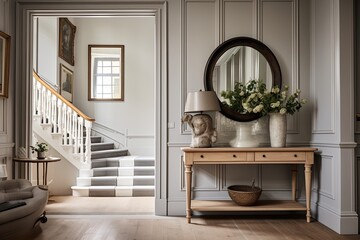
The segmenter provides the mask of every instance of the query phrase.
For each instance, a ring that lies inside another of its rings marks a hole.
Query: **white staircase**
[[[154,196],[155,167],[154,166],[155,161],[153,157],[128,156],[128,149],[116,149],[114,143],[108,142],[103,142],[102,137],[96,136],[91,136],[91,127],[94,120],[88,117],[70,103],[64,99],[54,90],[49,86],[34,72],[34,105],[33,132],[56,150],[79,170],[79,176],[77,179],[77,185],[72,187],[73,196],[107,196],[111,197],[120,196]]]

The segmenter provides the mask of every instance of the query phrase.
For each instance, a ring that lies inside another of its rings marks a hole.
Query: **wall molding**
[[[180,33],[181,37],[181,67],[180,78],[181,82],[180,97],[180,116],[183,116],[188,91],[187,76],[187,63],[188,59],[187,52],[187,26],[188,22],[187,5],[189,3],[215,3],[215,12],[219,12],[218,8],[220,7],[216,4],[218,0],[181,0],[181,29]],[[181,129],[180,135],[191,135],[192,131],[188,126],[188,124],[183,124],[180,129]],[[214,44],[216,47],[219,43],[219,40],[215,38]],[[219,27],[215,25],[215,29],[219,32]],[[218,35],[220,34],[215,34]]]
[[[330,28],[331,30],[330,35],[331,51],[330,49],[331,55],[331,64],[330,68],[331,74],[330,81],[331,85],[330,98],[331,111],[330,116],[330,129],[322,129],[318,128],[318,124],[316,118],[316,114],[313,114],[312,119],[312,134],[335,134],[335,112],[336,106],[335,101],[336,93],[335,84],[336,68],[335,70],[336,43],[334,39],[336,38],[334,30],[336,26],[336,20],[334,16],[335,15],[334,0],[329,1],[330,5]],[[311,37],[312,35],[311,44],[312,53],[311,56],[311,68],[310,72],[311,84],[311,91],[310,89],[311,97],[311,101],[315,103],[315,106],[317,102],[316,100],[317,91],[321,91],[321,89],[318,90],[316,87],[316,83],[315,70],[316,69],[315,62],[316,57],[314,49],[316,48],[315,40],[316,32],[316,26],[317,24],[315,15],[316,9],[316,1],[312,1],[312,9],[313,9],[311,17],[313,22],[311,30]]]

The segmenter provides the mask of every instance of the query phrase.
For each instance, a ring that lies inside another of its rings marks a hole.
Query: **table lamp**
[[[211,147],[213,142],[215,144],[217,137],[217,133],[212,123],[212,118],[208,114],[204,114],[203,112],[214,111],[220,111],[220,107],[218,99],[216,93],[213,91],[201,91],[196,92],[192,92],[188,93],[185,108],[185,113],[181,120],[183,124],[186,121],[192,130],[192,139],[190,147],[199,148],[204,148]],[[200,112],[199,114],[193,115],[187,113],[195,113]]]

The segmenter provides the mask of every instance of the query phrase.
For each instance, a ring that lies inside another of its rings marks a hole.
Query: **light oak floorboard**
[[[153,214],[155,210],[155,197],[84,197],[62,196],[51,196],[46,207],[45,211],[49,214]]]
[[[206,240],[254,240],[277,240],[288,239],[295,240],[299,239],[312,240],[347,240],[360,239],[360,235],[355,235],[349,236],[339,235],[318,222],[307,223],[303,218],[299,219],[290,217],[278,219],[266,216],[249,217],[215,218],[205,218],[196,217],[192,219],[192,224],[188,224],[185,217],[164,217],[144,215],[50,215],[47,223],[39,225],[33,235],[28,237],[29,240],[46,240],[44,239],[59,240],[67,239],[76,240],[89,240],[102,239],[111,240],[115,239],[126,240]]]
[[[62,240],[66,239],[73,240],[165,240],[280,240],[347,240],[360,239],[360,235],[347,236],[339,235],[333,231],[316,221],[306,223],[305,216],[293,215],[238,216],[218,217],[194,217],[191,224],[188,224],[185,217],[166,217],[154,216],[154,197],[119,198],[91,197],[52,196],[46,208],[48,215],[48,222],[44,224],[39,224],[32,235],[25,238],[31,240]]]

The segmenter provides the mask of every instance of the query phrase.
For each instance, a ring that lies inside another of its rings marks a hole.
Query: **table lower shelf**
[[[218,211],[222,212],[229,211],[306,211],[306,207],[302,204],[295,201],[289,200],[259,200],[256,205],[252,206],[240,206],[230,200],[191,200],[191,210],[196,211]]]

